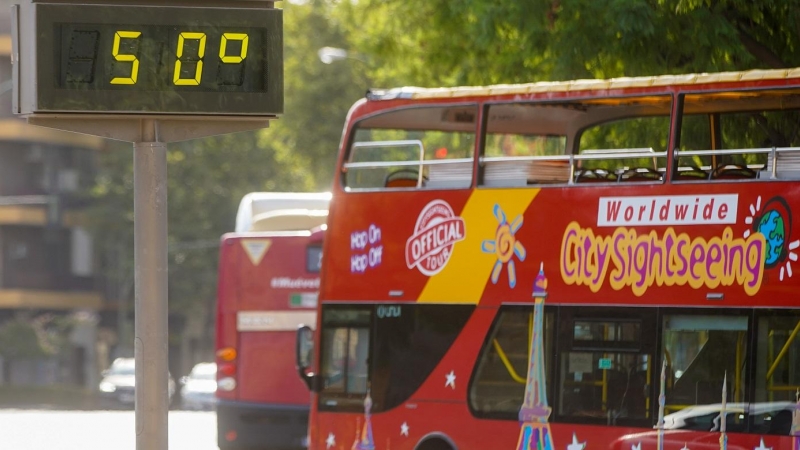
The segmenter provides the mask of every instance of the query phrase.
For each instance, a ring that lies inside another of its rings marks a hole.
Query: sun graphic
[[[800,245],[800,240],[795,240],[786,245],[786,238],[791,235],[791,214],[787,202],[781,197],[773,197],[762,206],[762,198],[758,196],[755,204],[749,206],[750,215],[745,218],[745,224],[751,226],[744,233],[745,238],[749,237],[754,231],[763,234],[767,247],[765,253],[765,267],[770,268],[780,266],[779,280],[783,281],[785,277],[793,277],[792,262],[797,262],[798,256],[795,251]]]
[[[498,223],[496,232],[496,236],[494,240],[484,240],[481,245],[481,248],[484,253],[493,253],[497,255],[497,260],[492,270],[491,279],[493,284],[497,284],[504,264],[507,264],[509,283],[510,288],[514,288],[516,284],[516,275],[515,264],[511,256],[516,255],[520,262],[524,261],[526,256],[526,251],[524,247],[520,242],[516,240],[515,233],[519,230],[523,223],[523,219],[522,215],[518,215],[511,223],[508,223],[506,216],[499,204],[495,204],[494,209],[494,215]]]

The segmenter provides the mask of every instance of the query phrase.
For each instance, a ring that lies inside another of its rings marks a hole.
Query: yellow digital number
[[[130,77],[116,77],[110,80],[110,84],[131,85],[136,84],[138,78],[139,64],[138,58],[133,54],[120,54],[119,52],[122,39],[136,39],[141,36],[141,32],[137,31],[116,31],[114,38],[112,51],[112,55],[117,62],[132,62]]]
[[[220,60],[224,63],[241,63],[246,58],[249,38],[247,33],[224,33],[221,39],[220,50],[219,54]],[[240,54],[237,56],[227,55],[227,45],[229,40],[234,41],[241,41],[241,47]]]
[[[173,77],[173,81],[175,85],[199,86],[202,78],[203,59],[206,45],[206,34],[199,32],[183,32],[179,35],[177,47],[177,57]],[[186,40],[199,40],[197,60],[188,59],[184,62],[196,62],[195,78],[181,78],[181,69],[182,63],[181,58],[183,57],[184,45]]]

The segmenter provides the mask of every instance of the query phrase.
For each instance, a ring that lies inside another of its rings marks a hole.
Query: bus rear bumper
[[[220,400],[217,406],[218,447],[222,450],[299,450],[307,448],[307,434],[309,406],[259,404],[240,402],[235,402]]]

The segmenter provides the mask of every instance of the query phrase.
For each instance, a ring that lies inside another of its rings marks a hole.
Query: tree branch
[[[740,41],[746,50],[757,59],[771,68],[776,69],[786,68],[787,66],[785,62],[776,54],[770,49],[756,40],[748,33],[747,33],[742,25],[737,24],[736,27]]]

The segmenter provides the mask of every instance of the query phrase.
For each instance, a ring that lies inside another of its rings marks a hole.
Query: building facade
[[[89,204],[86,194],[93,180],[95,154],[105,146],[103,139],[32,126],[11,114],[12,79],[11,72],[10,2],[3,0],[0,4],[0,362],[0,383],[8,385],[41,385],[62,384],[91,387],[96,385],[100,367],[107,363],[107,357],[98,358],[98,347],[103,357],[102,333],[98,334],[101,314],[106,308],[96,270],[93,241],[81,211]]]

